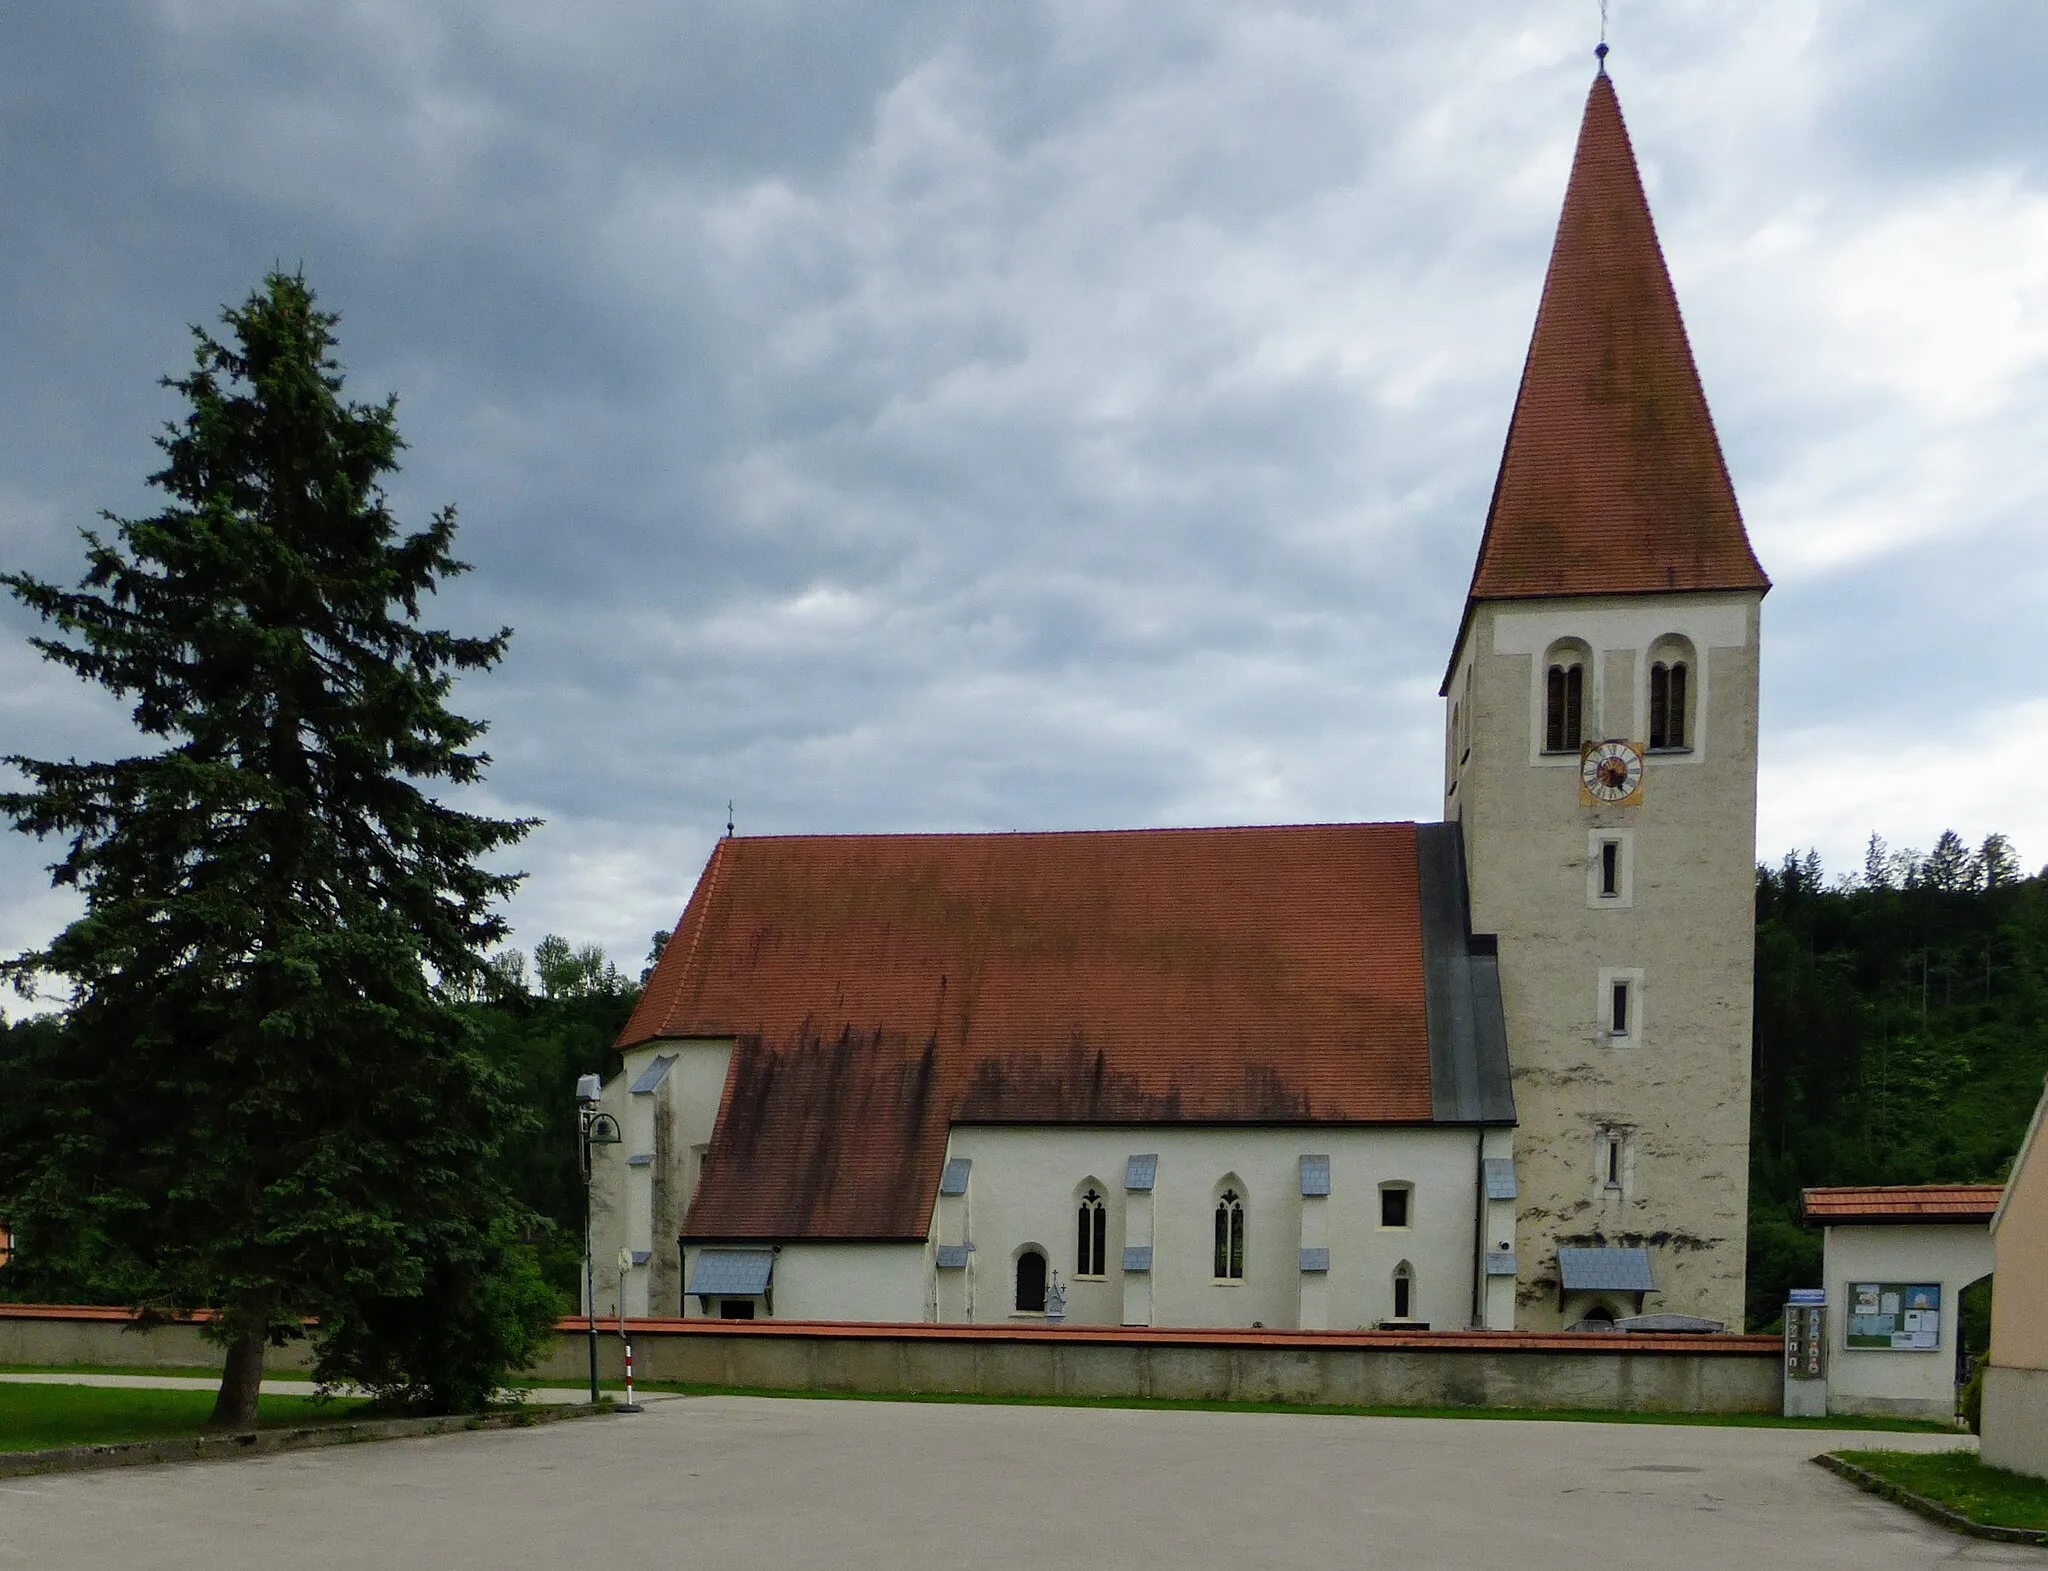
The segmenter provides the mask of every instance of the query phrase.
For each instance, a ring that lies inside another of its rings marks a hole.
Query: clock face
[[[1640,799],[1644,770],[1642,753],[1631,743],[1617,739],[1585,744],[1582,750],[1581,777],[1585,801],[1607,804],[1631,804]]]

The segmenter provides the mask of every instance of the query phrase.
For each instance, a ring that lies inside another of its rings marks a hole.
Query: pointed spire
[[[1605,60],[1590,91],[1538,314],[1470,591],[1471,599],[1769,588],[1748,541],[1690,350]]]

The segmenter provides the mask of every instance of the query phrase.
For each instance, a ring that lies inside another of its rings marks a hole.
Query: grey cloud
[[[393,498],[408,519],[454,501],[475,571],[434,608],[456,625],[518,628],[507,666],[461,686],[458,703],[493,720],[490,803],[550,820],[516,860],[534,875],[513,908],[525,942],[553,926],[632,958],[685,897],[732,795],[743,831],[1013,827],[1431,815],[1438,753],[1435,692],[1502,442],[1590,65],[1585,8],[1100,3],[852,8],[819,4],[323,6],[193,0],[177,5],[50,9],[22,23],[4,72],[4,178],[23,219],[0,236],[11,382],[38,392],[0,408],[0,558],[61,577],[76,571],[72,528],[102,506],[136,513],[188,320],[209,320],[274,261],[304,264],[341,328],[357,397],[397,390],[410,450]],[[2048,366],[2022,358],[1980,431],[1879,367],[1863,377],[1818,277],[1877,267],[1889,219],[2003,172],[2032,200],[2043,110],[2021,88],[2048,26],[2018,0],[1930,12],[1880,1],[1767,15],[1731,3],[1615,9],[1616,71],[1735,475],[1778,590],[1768,606],[1767,740],[1831,719],[1917,736],[1928,715],[1979,716],[2031,696],[2020,646],[2044,568],[2032,521],[2048,479],[2020,463]],[[0,606],[0,725],[28,752],[125,747],[117,718],[26,658],[19,610]],[[1838,562],[1802,548],[1917,485],[1943,526]],[[54,911],[23,846],[0,849],[0,948],[33,940]],[[1935,442],[2000,480],[1971,488],[1926,455]]]

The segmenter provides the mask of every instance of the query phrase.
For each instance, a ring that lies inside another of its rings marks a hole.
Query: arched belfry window
[[[1107,1214],[1104,1200],[1097,1186],[1090,1185],[1080,1197],[1077,1209],[1077,1252],[1075,1274],[1079,1277],[1098,1277],[1106,1274],[1107,1242]]]
[[[1649,747],[1653,749],[1685,749],[1693,746],[1693,726],[1691,722],[1691,705],[1695,684],[1695,665],[1689,643],[1675,636],[1660,640],[1652,651],[1649,678]]]
[[[1392,1280],[1393,1298],[1393,1320],[1404,1321],[1413,1318],[1413,1296],[1414,1273],[1409,1261],[1403,1260],[1395,1269]]]
[[[1245,1216],[1241,1197],[1234,1187],[1226,1187],[1219,1196],[1214,1215],[1214,1275],[1217,1280],[1241,1281],[1244,1276],[1245,1240]]]
[[[1554,652],[1547,671],[1545,694],[1545,752],[1577,752],[1584,738],[1584,660],[1569,648]]]
[[[1015,1308],[1019,1313],[1043,1313],[1046,1307],[1046,1297],[1048,1266],[1046,1255],[1035,1247],[1028,1247],[1017,1256],[1016,1275]]]

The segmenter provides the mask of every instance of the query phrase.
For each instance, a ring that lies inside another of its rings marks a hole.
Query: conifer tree
[[[466,637],[420,625],[421,598],[458,573],[451,509],[403,534],[380,487],[401,450],[394,405],[345,402],[333,328],[302,277],[273,272],[214,336],[198,328],[191,373],[168,380],[190,407],[161,437],[163,512],[84,533],[88,571],[75,591],[12,572],[0,579],[54,631],[33,641],[44,657],[125,700],[151,749],[106,763],[9,758],[28,788],[0,795],[18,830],[65,842],[53,880],[82,894],[85,912],[45,947],[5,963],[18,986],[49,974],[69,981],[67,1028],[14,1071],[35,1108],[0,1155],[0,1203],[29,1255],[94,1265],[148,1310],[211,1308],[228,1357],[214,1422],[251,1423],[265,1343],[296,1334],[303,1315],[354,1331],[409,1300],[428,1318],[409,1332],[433,1354],[436,1316],[509,1301],[487,1289],[527,1223],[493,1175],[493,1155],[520,1116],[445,995],[480,978],[484,951],[506,931],[494,907],[519,881],[480,864],[532,826],[463,812],[422,787],[476,783],[489,759],[474,746],[485,726],[446,707],[452,677],[496,664],[511,634]],[[383,1388],[419,1392],[420,1381],[356,1335],[322,1363],[336,1379],[371,1357]],[[490,1356],[517,1362],[552,1310],[513,1291],[518,1327],[487,1343]],[[474,1326],[440,1334],[440,1349],[478,1344]]]

